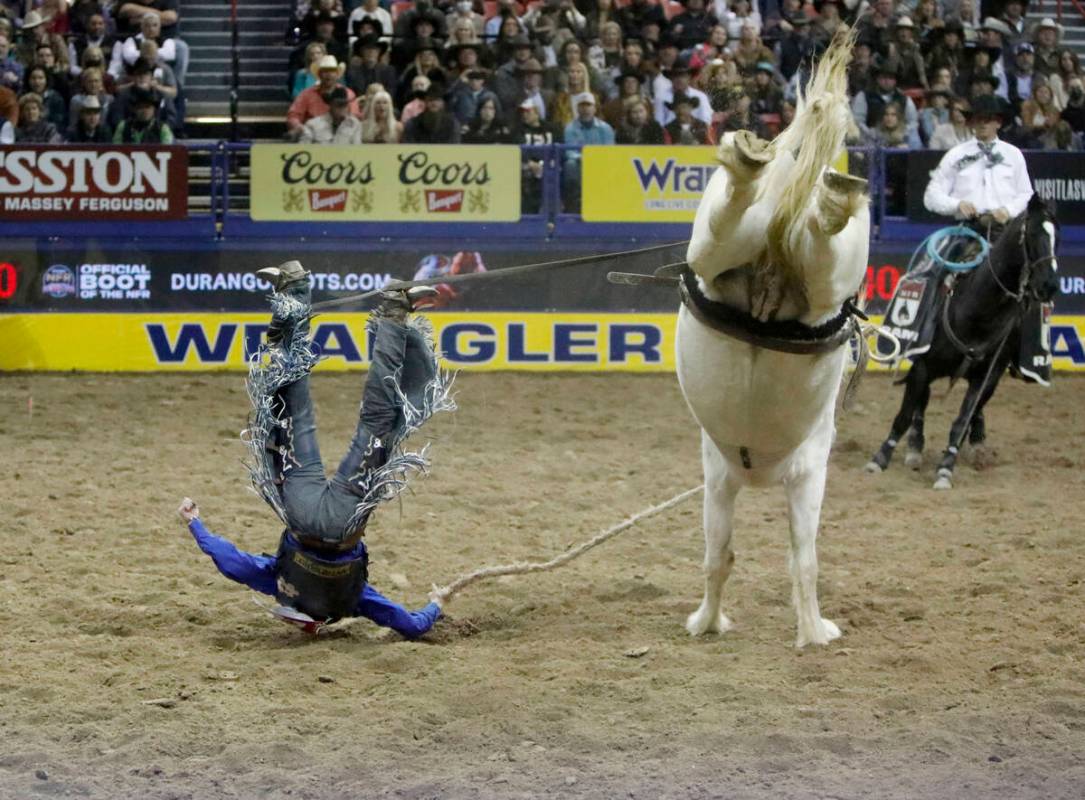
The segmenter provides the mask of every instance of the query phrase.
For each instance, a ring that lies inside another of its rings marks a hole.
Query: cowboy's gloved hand
[[[958,206],[959,213],[961,214],[964,219],[971,219],[977,216],[977,209],[973,204],[967,201],[961,201]]]
[[[182,501],[178,509],[178,513],[184,523],[187,524],[193,520],[199,518],[199,510],[197,504],[191,498],[185,497]]]
[[[997,223],[1001,225],[1006,223],[1010,219],[1010,215],[1008,211],[1005,207],[1000,207],[992,212],[992,216]]]

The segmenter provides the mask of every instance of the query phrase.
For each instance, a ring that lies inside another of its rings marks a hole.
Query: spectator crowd
[[[170,143],[181,129],[184,112],[183,87],[189,53],[187,44],[177,36],[179,0],[0,0],[0,143],[76,143]]]

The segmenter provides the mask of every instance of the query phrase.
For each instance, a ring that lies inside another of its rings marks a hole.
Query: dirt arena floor
[[[883,375],[865,382],[858,409],[839,419],[819,546],[823,613],[841,624],[845,636],[827,647],[796,651],[786,560],[786,520],[781,490],[743,493],[737,514],[737,563],[725,605],[737,628],[727,635],[692,640],[681,626],[701,598],[700,500],[690,501],[556,572],[476,586],[457,600],[433,634],[413,644],[364,622],[316,639],[266,616],[248,591],[221,577],[176,519],[175,508],[185,493],[197,499],[208,527],[253,551],[274,550],[279,530],[273,515],[246,487],[237,435],[247,407],[240,374],[191,376],[1,375],[0,572],[0,798],[566,798],[1080,798],[1085,795],[1085,513],[1083,381],[1061,376],[1049,391],[1007,382],[988,412],[995,462],[981,473],[963,464],[953,493],[932,492],[933,452],[921,474],[903,468],[872,478],[860,469],[882,437],[899,393]],[[423,605],[429,586],[485,564],[548,558],[634,512],[699,483],[698,438],[672,376],[463,375],[459,382],[460,413],[433,421],[433,472],[400,507],[384,507],[368,530],[373,585],[411,606]],[[338,459],[353,426],[360,376],[322,374],[314,380],[326,460]],[[933,405],[928,431],[938,451],[961,388]]]

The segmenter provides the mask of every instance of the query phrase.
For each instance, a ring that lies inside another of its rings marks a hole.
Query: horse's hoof
[[[878,474],[884,471],[883,467],[873,460],[870,460],[863,468],[866,473],[871,474]]]
[[[738,131],[735,135],[733,141],[739,160],[749,167],[759,169],[771,161],[774,156],[774,152],[769,141],[763,140],[750,131]]]
[[[827,188],[833,191],[843,193],[866,192],[868,184],[867,180],[858,177],[845,174],[831,169],[829,169],[824,172],[822,180]]]
[[[919,470],[922,464],[922,453],[917,451],[909,451],[905,458],[905,465],[912,470]]]
[[[952,489],[952,472],[948,470],[943,469],[938,471],[936,480],[934,483],[932,488],[936,490],[947,490]]]
[[[709,633],[724,633],[732,628],[732,623],[726,615],[719,611],[714,616],[703,606],[688,617],[685,627],[691,636],[699,636]]]
[[[819,622],[820,630],[816,631],[811,635],[805,635],[801,630],[795,643],[797,648],[802,648],[809,644],[813,644],[824,645],[833,640],[839,638],[842,634],[839,628],[833,621],[823,618]]]

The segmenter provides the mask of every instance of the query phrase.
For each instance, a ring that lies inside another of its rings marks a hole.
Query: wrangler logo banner
[[[353,146],[254,144],[251,151],[251,187],[250,212],[253,220],[302,221],[410,221],[415,222],[518,221],[520,217],[520,148],[513,146],[401,145]]]
[[[0,316],[0,370],[173,371],[245,370],[247,353],[255,350],[268,324],[267,313],[132,313],[96,313],[12,314]],[[430,313],[445,366],[455,369],[482,370],[674,372],[675,313],[469,313]],[[365,314],[322,314],[314,320],[312,341],[325,357],[317,370],[351,370],[367,366],[371,344],[365,330]],[[1049,329],[1054,370],[1085,371],[1085,316],[1054,316]]]
[[[184,219],[187,215],[187,149],[180,146],[139,147],[131,146],[57,146],[21,144],[0,148],[0,218],[6,220],[107,220],[152,221]]]
[[[582,217],[587,222],[622,222],[691,223],[708,182],[718,166],[715,146],[587,146],[583,148],[582,182]],[[847,173],[847,154],[843,152],[832,167]]]

